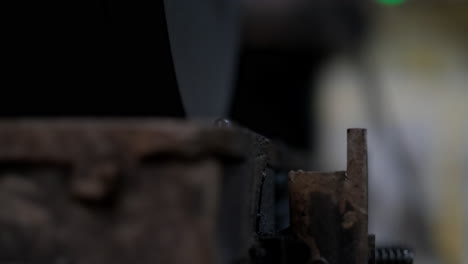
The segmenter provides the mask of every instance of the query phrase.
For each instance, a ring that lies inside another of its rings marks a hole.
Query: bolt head
[[[232,128],[233,126],[232,122],[228,119],[224,118],[220,118],[215,121],[215,126],[219,127],[220,128]]]

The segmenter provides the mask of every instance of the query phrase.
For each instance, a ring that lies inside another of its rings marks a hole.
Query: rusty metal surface
[[[21,263],[222,263],[218,219],[220,212],[224,210],[220,193],[224,192],[226,163],[238,169],[244,164],[251,147],[250,137],[236,131],[175,121],[153,120],[127,121],[92,121],[88,120],[68,121],[0,121],[0,261]],[[250,201],[246,200],[238,210],[249,212]],[[252,229],[245,230],[241,225],[240,230],[251,235]],[[232,170],[235,177],[242,178],[242,174],[237,174]],[[239,222],[250,223],[248,218]],[[248,184],[239,180],[240,185]]]
[[[161,153],[176,153],[180,156],[193,157],[208,154],[214,154],[234,156],[244,156],[249,142],[241,135],[235,131],[227,129],[216,129],[198,124],[179,121],[161,120],[123,120],[119,121],[105,120],[87,120],[74,119],[46,121],[42,120],[0,121],[0,159],[28,159],[49,162],[57,162],[80,161],[84,156],[93,155],[105,156],[110,155],[118,155],[128,158]]]
[[[349,195],[352,202],[353,209],[351,212],[356,216],[356,237],[353,237],[353,243],[345,250],[352,250],[355,255],[354,263],[366,263],[368,259],[368,176],[368,167],[367,144],[367,130],[363,129],[348,129],[347,134],[347,180],[345,186],[345,192]]]
[[[348,134],[348,166],[347,171],[326,173],[316,172],[292,171],[289,176],[289,183],[291,215],[291,227],[294,234],[309,247],[309,261],[320,263],[339,264],[359,264],[366,263],[368,259],[367,208],[367,158],[366,131],[359,129],[349,129]]]
[[[67,174],[51,167],[30,171],[2,168],[0,183],[0,233],[2,233],[2,260],[18,263],[132,263],[136,260],[140,263],[152,263],[156,260],[161,263],[215,263],[216,251],[214,239],[214,217],[217,207],[217,183],[220,170],[214,161],[206,160],[195,163],[179,164],[175,167],[172,163],[145,165],[131,172],[136,179],[126,179],[126,187],[119,190],[118,200],[101,203],[88,203],[73,198],[59,179]]]
[[[277,181],[287,169],[308,168],[308,158],[249,130],[230,125],[206,125],[174,120],[34,120],[0,121],[0,262],[101,264],[110,263],[208,263],[236,264],[247,263],[305,263],[325,260],[329,263],[362,263],[367,257],[367,161],[364,130],[350,130],[348,134],[348,172],[318,173],[298,171],[290,173],[289,182],[291,213],[291,228],[279,227],[277,221],[279,188]]]

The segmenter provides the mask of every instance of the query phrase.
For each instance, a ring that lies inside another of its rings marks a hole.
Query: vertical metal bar
[[[348,201],[353,209],[345,213],[344,218],[344,222],[348,221],[356,220],[355,233],[351,243],[347,245],[349,248],[344,250],[349,250],[354,252],[355,260],[353,263],[366,263],[368,259],[368,167],[367,144],[367,131],[364,129],[348,129],[347,134],[347,171],[345,185],[345,191],[348,197]]]

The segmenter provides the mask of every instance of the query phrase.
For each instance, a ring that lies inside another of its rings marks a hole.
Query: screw
[[[412,264],[413,262],[413,258],[414,254],[413,253],[410,249],[394,247],[395,248],[377,248],[375,252],[375,256],[376,264]]]
[[[233,126],[232,122],[228,119],[224,118],[220,118],[215,121],[215,126],[219,127],[220,128],[232,128]]]

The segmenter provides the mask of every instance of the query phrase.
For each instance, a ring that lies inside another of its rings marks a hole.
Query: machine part
[[[219,127],[220,128],[232,128],[233,126],[233,124],[231,120],[224,118],[220,118],[216,120],[215,121],[215,126]]]
[[[375,239],[375,235],[369,235],[369,259],[368,264],[413,264],[413,258],[414,254],[412,250],[408,248],[398,247],[380,247],[376,248]]]
[[[287,163],[299,155],[283,153],[286,149],[278,147],[269,140],[246,129],[233,126],[218,127],[181,121],[149,119],[131,120],[72,120],[30,120],[0,121],[0,245],[0,261],[36,263],[50,263],[64,260],[69,263],[134,263],[135,259],[140,263],[243,263],[249,260],[249,249],[255,245],[259,234],[271,234],[275,232],[274,166],[287,169]],[[305,166],[296,161],[297,166]]]
[[[360,129],[349,129],[348,134],[348,171],[327,173],[315,172],[294,171],[289,174],[289,181],[291,228],[293,233],[308,246],[310,253],[309,261],[326,261],[331,264],[339,264],[344,263],[357,264],[366,263],[368,259],[368,239],[367,226],[368,222],[367,205],[367,157],[366,130]]]
[[[247,239],[255,232],[253,228],[255,219],[250,217],[247,205],[251,204],[248,187],[252,176],[246,163],[252,147],[249,136],[245,133],[184,122],[165,120],[46,120],[0,121],[0,262],[19,263],[132,263],[221,263],[220,245],[233,245],[235,235],[229,233],[221,239],[218,232],[225,205],[230,218],[238,217],[223,231],[235,230],[241,239],[238,243],[248,249]],[[237,196],[238,208],[228,208],[228,201]],[[231,258],[239,255],[225,256],[226,263],[231,263]],[[236,187],[231,192],[225,186]]]
[[[307,159],[264,137],[223,120],[220,127],[179,121],[146,119],[142,120],[32,120],[0,121],[0,246],[0,262],[17,263],[135,263],[160,263],[177,264],[193,263],[304,264],[317,263],[338,264],[387,263],[392,260],[407,263],[411,252],[402,250],[375,250],[375,238],[367,235],[367,155],[365,129],[352,129],[348,131],[348,168],[346,172],[320,173],[293,171],[289,175],[290,209],[291,226],[284,229],[278,225],[278,178],[288,170],[307,167]]]
[[[376,264],[412,264],[413,262],[413,257],[414,253],[410,249],[404,248],[399,248],[395,247],[393,248],[377,248],[376,251]]]

